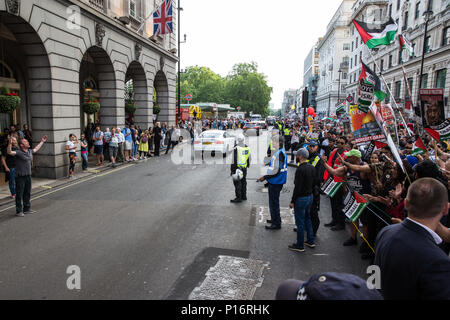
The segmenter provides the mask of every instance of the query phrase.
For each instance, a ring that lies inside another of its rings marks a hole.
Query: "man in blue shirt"
[[[125,139],[124,146],[125,160],[128,162],[132,161],[131,160],[131,152],[133,145],[132,136],[132,132],[130,128],[126,126],[122,131],[123,136],[124,134]]]

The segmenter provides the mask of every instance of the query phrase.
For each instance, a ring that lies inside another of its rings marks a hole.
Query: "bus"
[[[251,116],[251,120],[252,122],[261,121],[263,120],[261,115],[259,114],[252,114]]]

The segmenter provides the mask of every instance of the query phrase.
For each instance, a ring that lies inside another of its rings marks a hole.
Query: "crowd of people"
[[[448,218],[450,175],[450,150],[448,141],[437,141],[425,132],[421,136],[427,151],[417,152],[415,145],[417,128],[411,123],[397,128],[399,144],[394,151],[384,142],[359,145],[351,132],[346,132],[338,121],[317,122],[311,126],[305,126],[299,121],[282,120],[276,123],[275,142],[279,142],[279,147],[291,150],[298,166],[295,177],[295,187],[290,207],[294,209],[297,228],[297,242],[289,246],[292,251],[305,252],[304,246],[315,248],[314,240],[320,224],[319,215],[321,195],[329,195],[331,207],[330,219],[324,226],[334,232],[349,232],[349,236],[342,246],[359,246],[360,257],[380,266],[382,273],[383,297],[390,299],[420,298],[425,299],[450,299],[450,262],[449,258],[450,244],[450,222]],[[358,197],[358,202],[367,204],[355,220],[347,215],[351,208],[350,196]],[[266,228],[272,230],[281,229],[281,220],[277,218],[279,214],[272,214],[271,204],[271,217]],[[335,187],[332,193],[324,187],[332,182]],[[273,202],[270,195],[273,186],[269,184],[269,202]],[[397,150],[401,160],[399,164],[394,154]],[[413,284],[406,284],[409,275]],[[269,147],[268,153],[275,151]],[[273,158],[271,164],[279,160]],[[422,261],[427,256],[428,262]],[[263,176],[260,181],[267,179]]]

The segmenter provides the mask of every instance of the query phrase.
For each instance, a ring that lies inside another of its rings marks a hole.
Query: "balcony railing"
[[[105,8],[105,4],[106,0],[89,0],[89,4],[96,9],[103,12]]]

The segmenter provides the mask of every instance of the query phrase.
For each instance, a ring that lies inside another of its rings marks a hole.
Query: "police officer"
[[[320,204],[320,187],[323,179],[323,175],[325,170],[319,154],[320,149],[319,148],[318,141],[314,140],[309,143],[308,147],[309,155],[308,161],[315,169],[315,179],[313,187],[313,202],[310,214],[313,228],[314,235],[316,235],[318,229],[320,224],[319,216]]]
[[[285,146],[285,150],[290,150],[291,146],[291,131],[288,124],[286,123],[285,127],[283,131],[284,135]]]
[[[233,162],[231,166],[231,176],[235,175],[238,168],[243,174],[242,178],[238,177],[233,179],[235,190],[236,198],[230,201],[232,203],[240,203],[247,200],[246,190],[247,184],[246,180],[247,174],[247,170],[250,166],[250,150],[244,142],[245,138],[242,134],[237,137],[237,144],[234,149],[233,156]]]
[[[280,194],[284,184],[286,184],[287,178],[287,155],[284,146],[284,140],[282,135],[279,135],[279,138],[274,140],[274,145],[277,150],[271,159],[268,170],[266,175],[257,180],[261,182],[267,180],[269,190],[269,204],[271,219],[266,222],[271,224],[265,227],[270,230],[276,230],[281,229],[280,202],[279,202]]]

